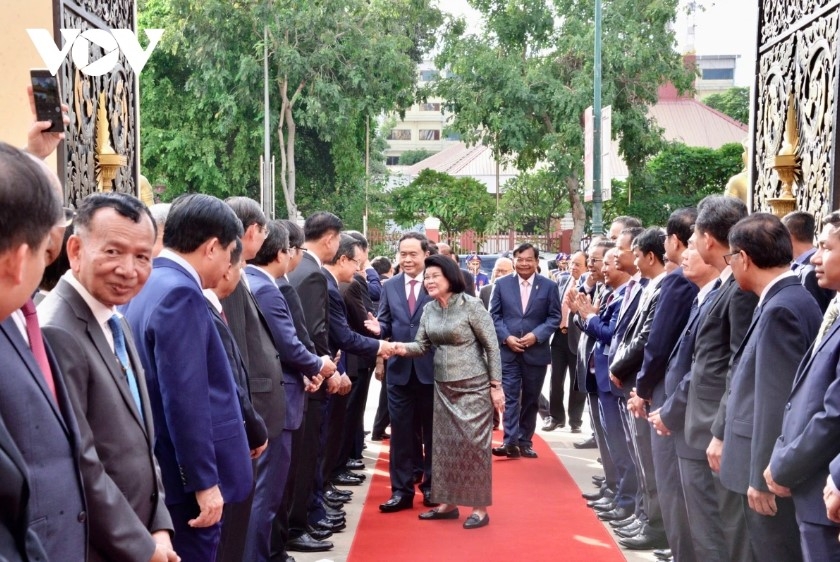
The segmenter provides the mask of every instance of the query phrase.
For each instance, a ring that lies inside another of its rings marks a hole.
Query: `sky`
[[[737,55],[735,85],[747,87],[751,85],[754,73],[757,30],[758,2],[754,0],[693,0],[698,6],[693,19],[695,30],[693,44],[696,55]],[[477,30],[480,23],[479,16],[469,5],[467,0],[439,0],[439,6],[443,11],[467,18],[470,30]],[[680,8],[674,28],[678,43],[678,48],[682,53],[691,46],[689,31],[691,20],[686,14],[686,9],[692,0],[680,0]]]

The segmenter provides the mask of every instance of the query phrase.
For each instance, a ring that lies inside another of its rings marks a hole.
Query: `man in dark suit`
[[[175,528],[174,546],[184,560],[208,561],[215,558],[221,532],[220,522],[224,502],[240,502],[250,495],[253,485],[252,465],[234,378],[225,351],[202,293],[202,288],[215,286],[230,266],[230,254],[242,230],[241,223],[232,210],[219,199],[200,194],[188,194],[176,199],[170,212],[164,236],[164,249],[154,262],[153,270],[145,287],[125,308],[125,315],[137,339],[139,356],[146,372],[150,403],[155,423],[155,453],[160,465],[168,505]],[[191,337],[183,337],[186,329]]]
[[[0,401],[0,497],[3,507],[0,517],[0,557],[12,560],[84,560],[86,555],[87,516],[80,471],[80,439],[63,380],[57,376],[57,366],[40,339],[28,341],[29,333],[40,336],[31,296],[37,287],[46,266],[58,252],[53,242],[63,239],[62,208],[53,184],[58,182],[43,165],[17,149],[0,142],[0,298],[0,354],[3,358],[4,381]],[[42,352],[37,360],[34,351],[39,341]],[[52,380],[55,394],[48,385]]]
[[[678,465],[681,457],[702,461],[706,458],[704,449],[695,449],[688,446],[684,436],[685,413],[698,323],[705,316],[720,287],[719,270],[705,263],[698,253],[694,244],[696,233],[691,233],[697,211],[686,214],[679,239],[690,233],[687,244],[680,261],[685,278],[700,288],[691,305],[689,317],[676,345],[668,360],[664,383],[654,387],[651,403],[653,409],[648,418],[654,434],[652,443],[657,487],[659,491],[668,543],[675,559],[690,561],[711,560],[724,560],[728,558],[720,524],[702,534],[696,532],[691,522],[694,515],[688,512]]]
[[[539,250],[528,242],[519,246],[514,252],[516,276],[510,276],[498,280],[491,299],[490,313],[493,318],[500,344],[503,373],[503,387],[506,399],[503,421],[504,429],[504,445],[493,449],[493,454],[497,456],[536,458],[536,453],[532,447],[532,439],[536,425],[538,402],[546,372],[546,367],[552,360],[548,341],[560,324],[561,310],[557,283],[536,273],[539,256]]]
[[[151,272],[152,250],[156,236],[154,222],[144,205],[132,196],[120,193],[96,193],[83,200],[75,217],[74,234],[68,239],[67,250],[71,267],[39,307],[44,336],[54,351],[69,391],[83,441],[94,446],[97,455],[83,457],[82,473],[87,494],[96,494],[105,499],[99,506],[103,510],[91,523],[89,560],[125,560],[148,561],[155,555],[164,559],[171,546],[172,521],[164,503],[163,487],[158,477],[159,469],[152,450],[154,431],[143,369],[137,356],[132,335],[115,307],[125,304],[142,289]]]
[[[784,412],[781,433],[776,442],[764,478],[771,492],[781,497],[793,496],[804,558],[807,562],[840,561],[837,538],[840,521],[837,510],[840,495],[834,485],[840,482],[836,471],[831,472],[831,485],[826,486],[830,467],[835,468],[838,461],[831,462],[840,452],[840,414],[837,405],[840,401],[840,387],[837,382],[840,378],[840,323],[836,322],[836,315],[832,318],[829,310],[815,340],[798,368]],[[840,290],[840,212],[835,211],[825,217],[817,251],[812,259],[820,286],[828,290]]]
[[[775,496],[767,487],[763,475],[782,425],[784,406],[790,393],[797,367],[816,335],[822,317],[816,302],[790,269],[792,250],[787,230],[777,217],[764,213],[755,213],[736,224],[729,233],[730,252],[727,258],[734,277],[742,289],[756,294],[761,299],[741,345],[732,360],[732,377],[725,400],[727,404],[720,472],[721,485],[741,497],[753,553],[758,561],[777,557],[792,561],[801,560],[799,537],[792,500]]]
[[[431,489],[432,422],[433,410],[433,352],[414,358],[394,356],[387,361],[387,386],[389,410],[391,421],[390,463],[389,467],[392,496],[378,507],[384,514],[412,508],[414,495],[414,470],[416,457],[421,459],[424,472],[420,488],[424,496],[424,504],[429,506]],[[401,342],[414,341],[424,306],[431,300],[423,287],[424,258],[429,255],[428,240],[420,233],[407,233],[399,240],[398,251],[400,273],[384,283],[377,317],[381,331],[379,337]],[[421,439],[417,439],[415,420],[419,420]]]
[[[576,388],[576,378],[577,348],[580,336],[580,330],[574,323],[569,321],[571,312],[564,303],[564,298],[567,293],[576,292],[582,274],[586,268],[586,255],[582,252],[575,252],[568,260],[569,274],[564,276],[558,283],[558,288],[561,305],[561,321],[551,340],[551,374],[549,400],[549,416],[544,420],[543,431],[552,431],[558,427],[564,427],[566,422],[566,410],[564,404],[566,375],[568,370],[569,379],[568,420],[572,433],[579,433],[582,423],[582,416],[586,400],[586,392]]]
[[[304,386],[314,390],[320,385],[321,377],[333,376],[337,368],[328,356],[319,357],[309,351],[299,340],[287,303],[276,283],[276,279],[284,275],[288,260],[288,234],[284,226],[272,220],[267,226],[268,234],[256,256],[248,262],[246,273],[251,291],[263,316],[267,321],[275,348],[285,366],[306,379]],[[272,521],[281,505],[291,459],[291,432],[283,431],[280,436],[269,443],[274,449],[266,461],[273,466],[265,468],[265,474],[270,474],[271,478],[261,478],[262,459],[257,462],[258,469],[257,484],[248,532],[246,559],[267,562],[270,557],[270,537]]]
[[[690,447],[707,450],[707,461],[680,457],[680,471],[693,533],[707,536],[722,527],[730,560],[745,561],[753,559],[749,543],[743,539],[747,531],[740,497],[721,486],[716,474],[719,470],[726,406],[724,395],[730,375],[731,356],[737,351],[749,326],[758,298],[755,294],[741,290],[732,276],[724,256],[729,253],[728,235],[731,228],[748,213],[746,207],[739,199],[722,196],[708,196],[698,204],[698,215],[695,225],[695,246],[704,261],[719,270],[722,284],[705,317],[700,321],[695,342],[695,350],[687,401],[685,423],[686,442]]]
[[[794,257],[789,268],[796,273],[804,287],[812,294],[824,314],[835,294],[834,290],[822,288],[818,283],[814,266],[810,262],[811,257],[815,254],[816,250],[814,246],[815,224],[815,219],[813,215],[804,211],[794,211],[783,217],[782,221],[789,231]]]
[[[500,278],[509,275],[513,272],[513,261],[509,258],[501,257],[496,260],[491,276],[489,284],[482,287],[479,293],[479,297],[482,301],[486,309],[489,310],[491,294],[495,286],[495,281]]]

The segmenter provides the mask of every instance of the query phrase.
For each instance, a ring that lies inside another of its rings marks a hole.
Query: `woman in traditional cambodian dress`
[[[441,505],[418,516],[424,520],[459,518],[458,505],[472,506],[472,512],[463,525],[467,530],[482,527],[490,523],[486,507],[492,504],[491,448],[494,407],[504,409],[504,396],[501,386],[501,364],[497,337],[492,320],[480,300],[464,293],[465,284],[458,265],[446,256],[436,255],[426,257],[424,287],[433,301],[424,308],[415,342],[398,345],[398,354],[406,356],[418,356],[435,348],[434,365],[435,388],[432,444],[433,448],[431,500]]]

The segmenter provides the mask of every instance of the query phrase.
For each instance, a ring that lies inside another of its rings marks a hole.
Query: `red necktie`
[[[409,281],[409,287],[410,285],[408,300],[409,311],[410,315],[413,315],[415,311],[416,306],[415,285],[419,282],[413,279]]]
[[[229,324],[225,313],[224,310],[220,310],[220,315],[226,325],[228,325]]]
[[[30,344],[30,348],[39,367],[44,377],[47,386],[56,400],[57,400],[55,385],[48,359],[36,311],[35,305],[32,299],[29,299],[21,309],[25,317],[26,329]]]

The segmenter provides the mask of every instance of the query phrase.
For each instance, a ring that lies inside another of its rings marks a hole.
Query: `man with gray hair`
[[[156,225],[157,235],[152,254],[153,258],[157,256],[163,248],[163,235],[166,221],[171,207],[171,203],[157,203],[148,208]]]

